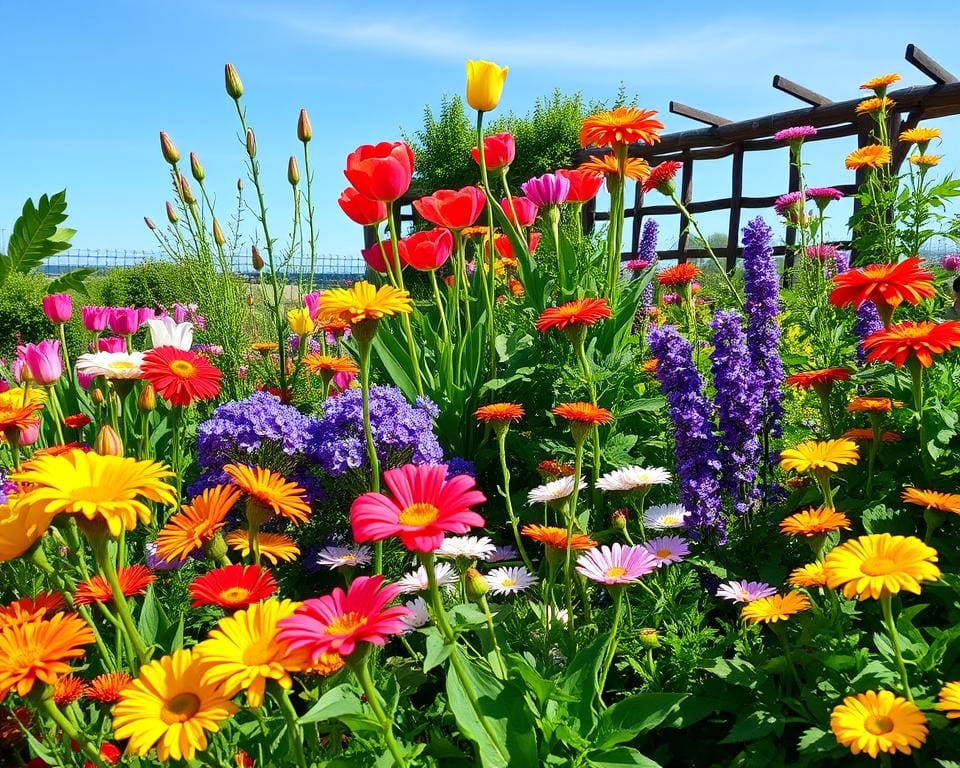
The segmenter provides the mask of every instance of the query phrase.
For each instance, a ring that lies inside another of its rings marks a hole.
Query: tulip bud
[[[166,132],[160,131],[160,137],[161,149],[163,157],[170,165],[174,165],[179,162],[180,157],[177,149],[172,140]]]
[[[246,149],[249,157],[252,159],[256,156],[256,143],[254,131],[248,128],[246,135]]]
[[[205,178],[205,169],[201,164],[197,155],[195,152],[190,152],[190,162],[192,175],[198,182],[202,182]]]
[[[226,242],[226,239],[217,219],[215,217],[213,220],[213,235],[215,243],[219,246],[223,246]]]
[[[156,230],[156,225],[150,217],[145,216],[144,221],[148,229],[152,231]]]
[[[251,261],[252,259],[252,265],[255,271],[260,272],[264,266],[264,262],[259,252],[258,248],[254,245],[252,248]]]
[[[188,182],[182,172],[179,176],[179,190],[182,201],[187,204],[191,205],[196,203],[196,199],[192,192]]]
[[[297,131],[298,138],[301,142],[306,143],[310,141],[312,137],[312,127],[306,110],[303,107],[300,111],[299,115]]]
[[[475,568],[468,568],[464,574],[464,578],[467,597],[474,602],[479,602],[486,594],[489,590],[489,585],[483,575]]]
[[[101,455],[124,456],[124,448],[120,437],[111,425],[104,425],[100,430],[94,442],[93,448],[95,452]]]
[[[167,201],[166,204],[166,213],[168,220],[171,224],[176,224],[179,219],[178,215],[171,202]]]
[[[145,382],[137,399],[137,406],[140,411],[145,412],[150,412],[156,409],[156,393],[153,384],[149,382]]]
[[[242,178],[238,178],[237,183],[237,188],[238,192],[242,192],[244,187],[243,179]]]
[[[243,86],[236,69],[233,65],[229,63],[225,65],[225,83],[226,91],[231,98],[238,101],[243,95]]]
[[[93,389],[91,392],[91,398],[94,403],[99,406],[103,405],[105,401],[105,398],[101,389]]]
[[[658,648],[660,645],[659,637],[657,629],[653,628],[642,628],[638,634],[638,639],[641,646],[649,649]]]
[[[295,157],[291,156],[288,163],[288,181],[292,186],[296,186],[300,179],[298,166]]]

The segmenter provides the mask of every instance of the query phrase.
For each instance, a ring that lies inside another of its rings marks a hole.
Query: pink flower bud
[[[181,173],[179,176],[179,191],[181,199],[183,202],[189,205],[196,203],[196,199],[185,176]]]
[[[45,340],[38,343],[22,345],[17,347],[17,355],[24,363],[33,381],[42,386],[48,386],[54,384],[61,376],[63,372],[63,363],[61,355],[59,340]]]
[[[215,217],[213,220],[213,235],[215,243],[219,246],[223,246],[226,242],[226,239],[219,223]]]
[[[144,220],[145,224],[149,230],[153,231],[156,229],[156,225],[150,217],[144,215]]]
[[[171,224],[175,224],[179,221],[179,217],[171,202],[167,201],[166,204],[166,213],[168,220]]]
[[[298,167],[295,156],[290,156],[288,163],[288,181],[292,186],[296,186],[299,182],[300,176]]]
[[[124,456],[123,442],[117,432],[109,425],[104,425],[100,430],[94,442],[93,448],[95,452],[101,455]]]
[[[193,176],[198,182],[202,182],[205,178],[205,170],[199,160],[198,155],[194,152],[190,152],[190,158],[191,172]]]
[[[91,332],[98,333],[102,332],[107,326],[109,315],[109,308],[100,306],[81,306],[82,321],[85,329]]]
[[[137,309],[138,324],[141,328],[149,319],[156,317],[156,310],[150,307],[141,307]]]
[[[264,262],[259,252],[258,248],[254,245],[251,250],[251,259],[252,265],[255,271],[260,272],[264,266]]]
[[[33,419],[27,428],[20,430],[19,440],[19,444],[23,446],[28,446],[34,444],[39,437],[40,419]]]
[[[44,297],[42,301],[43,311],[51,322],[56,325],[67,323],[72,318],[72,297],[68,294],[51,294]]]
[[[129,336],[135,333],[139,327],[139,317],[136,309],[132,307],[121,307],[119,308],[110,308],[109,313],[108,322],[111,332],[117,335],[124,336]]]
[[[246,135],[246,149],[249,157],[252,159],[256,156],[256,142],[255,135],[252,129],[248,128]]]

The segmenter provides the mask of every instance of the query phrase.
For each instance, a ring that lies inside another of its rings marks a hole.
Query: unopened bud
[[[138,397],[137,402],[138,409],[143,412],[152,412],[156,407],[156,393],[153,384],[149,382],[145,382]]]
[[[238,192],[242,192],[244,187],[244,183],[242,178],[238,178],[236,186],[238,191]]]
[[[264,266],[264,262],[259,252],[258,248],[254,245],[252,248],[251,257],[252,265],[255,271],[260,272]]]
[[[156,230],[156,225],[150,217],[145,216],[144,221],[148,229],[152,231]]]
[[[660,645],[658,630],[654,628],[642,628],[638,634],[638,639],[641,646],[649,649],[658,648]]]
[[[104,425],[100,430],[94,442],[93,448],[96,453],[101,455],[124,456],[124,450],[122,441],[118,433],[109,425]]]
[[[105,398],[102,390],[98,389],[93,389],[91,392],[91,398],[94,403],[99,406],[103,405],[105,401]]]
[[[196,199],[185,176],[181,173],[179,177],[180,196],[184,203],[191,205],[196,203]]]
[[[175,224],[179,221],[179,217],[171,202],[167,201],[166,204],[166,213],[168,220],[171,224]]]
[[[192,175],[198,182],[202,182],[205,178],[205,170],[195,152],[190,152],[190,162]]]
[[[160,135],[161,150],[164,158],[170,165],[174,165],[179,162],[180,157],[177,149],[172,140],[166,132],[162,131],[161,130]]]
[[[246,135],[246,148],[248,155],[252,160],[256,155],[256,141],[254,131],[248,128]]]
[[[226,239],[219,223],[215,217],[213,220],[213,235],[215,243],[219,246],[223,246],[226,242]]]
[[[231,98],[238,101],[243,95],[243,86],[236,69],[233,65],[229,63],[225,65],[225,85],[226,91]]]
[[[292,186],[296,186],[301,178],[295,156],[290,156],[288,163],[288,181]]]
[[[614,529],[622,531],[626,529],[628,517],[628,510],[625,508],[621,508],[613,511],[611,517],[611,525]]]
[[[301,142],[306,143],[312,139],[312,127],[306,110],[303,107],[300,111],[299,115],[297,131],[298,138]]]
[[[467,597],[474,602],[479,602],[486,594],[489,590],[489,584],[480,572],[475,568],[468,568],[464,574],[464,579]]]
[[[219,531],[217,534],[203,546],[203,550],[209,559],[218,564],[227,556],[228,548],[222,535]]]

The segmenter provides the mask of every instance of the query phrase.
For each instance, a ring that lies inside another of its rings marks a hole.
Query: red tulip
[[[604,177],[597,173],[574,169],[562,169],[556,171],[556,175],[568,179],[570,183],[570,190],[566,200],[567,203],[584,203],[594,199],[604,182]]]
[[[387,202],[394,202],[405,194],[410,187],[414,166],[414,154],[405,142],[383,142],[376,145],[362,145],[347,157],[347,166],[344,172],[345,176],[361,195],[376,201]]]
[[[400,255],[404,262],[415,269],[423,271],[432,271],[443,265],[450,257],[453,247],[453,238],[451,232],[443,227],[435,229],[417,232],[401,241]]]
[[[485,202],[485,194],[477,187],[469,186],[458,190],[439,190],[432,195],[421,198],[413,202],[414,207],[424,219],[441,227],[457,230],[471,226],[475,223],[483,209]]]
[[[522,228],[532,226],[537,216],[538,210],[538,206],[526,197],[512,197],[512,207],[511,206],[511,201],[506,198],[502,199],[500,205],[509,220],[516,226]],[[516,216],[512,215],[515,210]]]
[[[508,168],[514,161],[516,153],[516,148],[513,136],[509,132],[505,132],[492,135],[484,139],[485,164],[488,171],[495,172]],[[479,152],[477,147],[473,147],[470,151],[474,161],[479,165]]]
[[[392,243],[389,239],[382,241],[382,251],[381,245],[376,243],[368,248],[361,250],[361,254],[367,265],[375,271],[381,274],[385,274],[388,272],[384,257],[384,253],[388,259],[389,257],[391,268],[394,264],[392,256],[393,252],[392,247]],[[403,249],[401,244],[400,254],[402,259],[403,253]]]
[[[497,252],[500,257],[506,259],[517,259],[512,247],[512,244],[506,235],[499,235],[494,239],[494,244]],[[534,254],[541,239],[541,234],[538,232],[530,232],[528,238],[528,248],[530,255]]]
[[[370,226],[385,221],[387,217],[387,204],[365,197],[352,187],[348,187],[343,191],[338,199],[339,206],[350,219],[361,226]]]

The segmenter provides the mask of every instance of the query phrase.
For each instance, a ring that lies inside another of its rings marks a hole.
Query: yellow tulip
[[[301,337],[310,335],[315,329],[315,324],[308,310],[303,307],[288,310],[287,316],[288,323],[292,332]]]
[[[508,67],[501,67],[492,62],[477,60],[468,60],[466,64],[467,81],[466,96],[468,104],[473,108],[479,111],[491,111],[497,107],[508,71]]]

